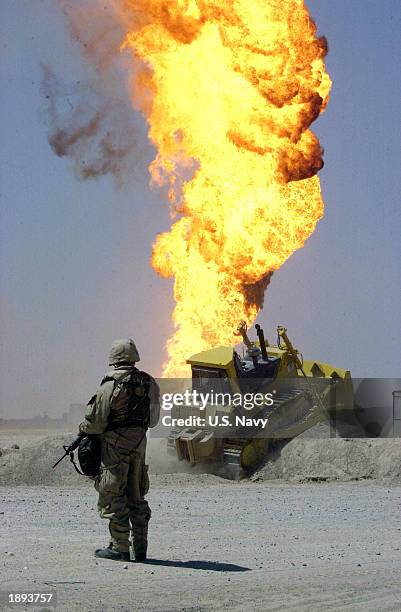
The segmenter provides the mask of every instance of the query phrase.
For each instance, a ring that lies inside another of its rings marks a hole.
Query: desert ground
[[[399,440],[326,440],[303,437],[291,442],[251,480],[227,481],[212,474],[194,473],[164,456],[164,441],[157,440],[150,443],[151,489],[148,497],[153,513],[150,530],[149,561],[144,564],[97,560],[93,555],[94,548],[107,544],[107,524],[99,519],[96,512],[96,495],[91,483],[77,476],[67,460],[56,474],[48,468],[59,454],[61,443],[69,440],[68,434],[0,432],[0,509],[1,531],[0,555],[2,591],[54,592],[57,596],[57,611],[136,611],[281,610],[298,611],[347,610],[374,611],[401,610],[401,446]],[[25,609],[22,605],[8,608],[3,602],[1,609]],[[51,608],[42,603],[41,611]],[[21,448],[11,449],[16,442]]]

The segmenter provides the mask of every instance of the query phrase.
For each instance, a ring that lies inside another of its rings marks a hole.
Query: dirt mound
[[[251,478],[255,480],[281,480],[303,482],[333,480],[346,481],[364,479],[371,479],[395,481],[401,481],[401,439],[370,439],[306,437],[300,436],[276,451],[264,467]]]
[[[75,438],[72,434],[54,434],[35,440],[29,440],[20,444],[20,449],[12,449],[11,446],[2,449],[3,454],[0,460],[0,485],[18,485],[22,484],[39,485],[70,485],[86,483],[88,481],[76,473],[68,458],[61,463],[56,469],[52,471],[52,466],[64,453],[62,446]]]
[[[371,479],[401,481],[401,439],[380,439],[328,437],[334,434],[327,424],[321,423],[280,448],[276,448],[266,465],[252,478],[264,480],[311,481],[336,480],[345,481],[361,479]],[[91,484],[90,480],[78,475],[67,457],[54,471],[51,466],[63,455],[62,445],[74,440],[74,435],[69,432],[31,437],[24,435],[7,437],[3,435],[1,440],[0,473],[0,485],[84,485]],[[193,469],[187,462],[180,462],[167,452],[165,439],[150,439],[148,447],[148,459],[151,474],[188,474],[194,476],[208,472],[207,466],[197,466]],[[19,449],[11,448],[17,440]]]
[[[32,434],[20,432],[18,436],[14,433],[9,436],[2,431],[1,441],[0,470],[0,485],[59,485],[91,484],[90,480],[76,473],[68,458],[62,461],[54,471],[51,466],[64,454],[63,445],[74,441],[75,433],[64,433],[45,435]],[[208,472],[203,466],[197,466],[195,470],[187,463],[178,461],[175,456],[168,454],[165,439],[151,439],[148,444],[147,459],[152,474],[170,474],[179,473],[196,474]],[[18,449],[12,448],[18,438]]]

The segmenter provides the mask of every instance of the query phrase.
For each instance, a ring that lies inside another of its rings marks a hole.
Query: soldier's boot
[[[147,557],[148,540],[147,536],[148,534],[147,525],[146,528],[139,533],[137,531],[132,534],[133,550],[133,556],[137,562],[142,562],[146,561]]]
[[[130,517],[131,529],[131,537],[133,546],[133,556],[137,562],[143,562],[147,560],[148,537],[148,526],[151,515],[151,511],[146,501],[143,498],[140,502],[131,505],[131,513]]]
[[[147,548],[148,546],[147,537],[139,539],[137,535],[137,537],[133,539],[133,545],[132,547],[134,560],[138,562],[142,562],[146,561],[147,557]]]
[[[114,549],[111,543],[107,548],[99,549],[95,549],[95,556],[99,558],[109,559],[112,560],[130,562],[130,553],[127,551],[119,551]]]

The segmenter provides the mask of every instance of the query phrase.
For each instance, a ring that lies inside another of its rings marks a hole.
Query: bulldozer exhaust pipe
[[[262,356],[265,361],[268,361],[268,355],[266,349],[265,339],[263,330],[259,324],[256,324],[255,326],[259,340]]]

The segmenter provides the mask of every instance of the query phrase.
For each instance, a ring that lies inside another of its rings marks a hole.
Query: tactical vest
[[[146,429],[148,427],[150,411],[150,399],[149,395],[150,379],[149,375],[134,368],[127,376],[121,379],[116,371],[116,376],[107,376],[102,380],[102,384],[107,381],[114,381],[114,389],[111,400],[111,405],[107,429],[108,431],[123,427],[142,427]]]

